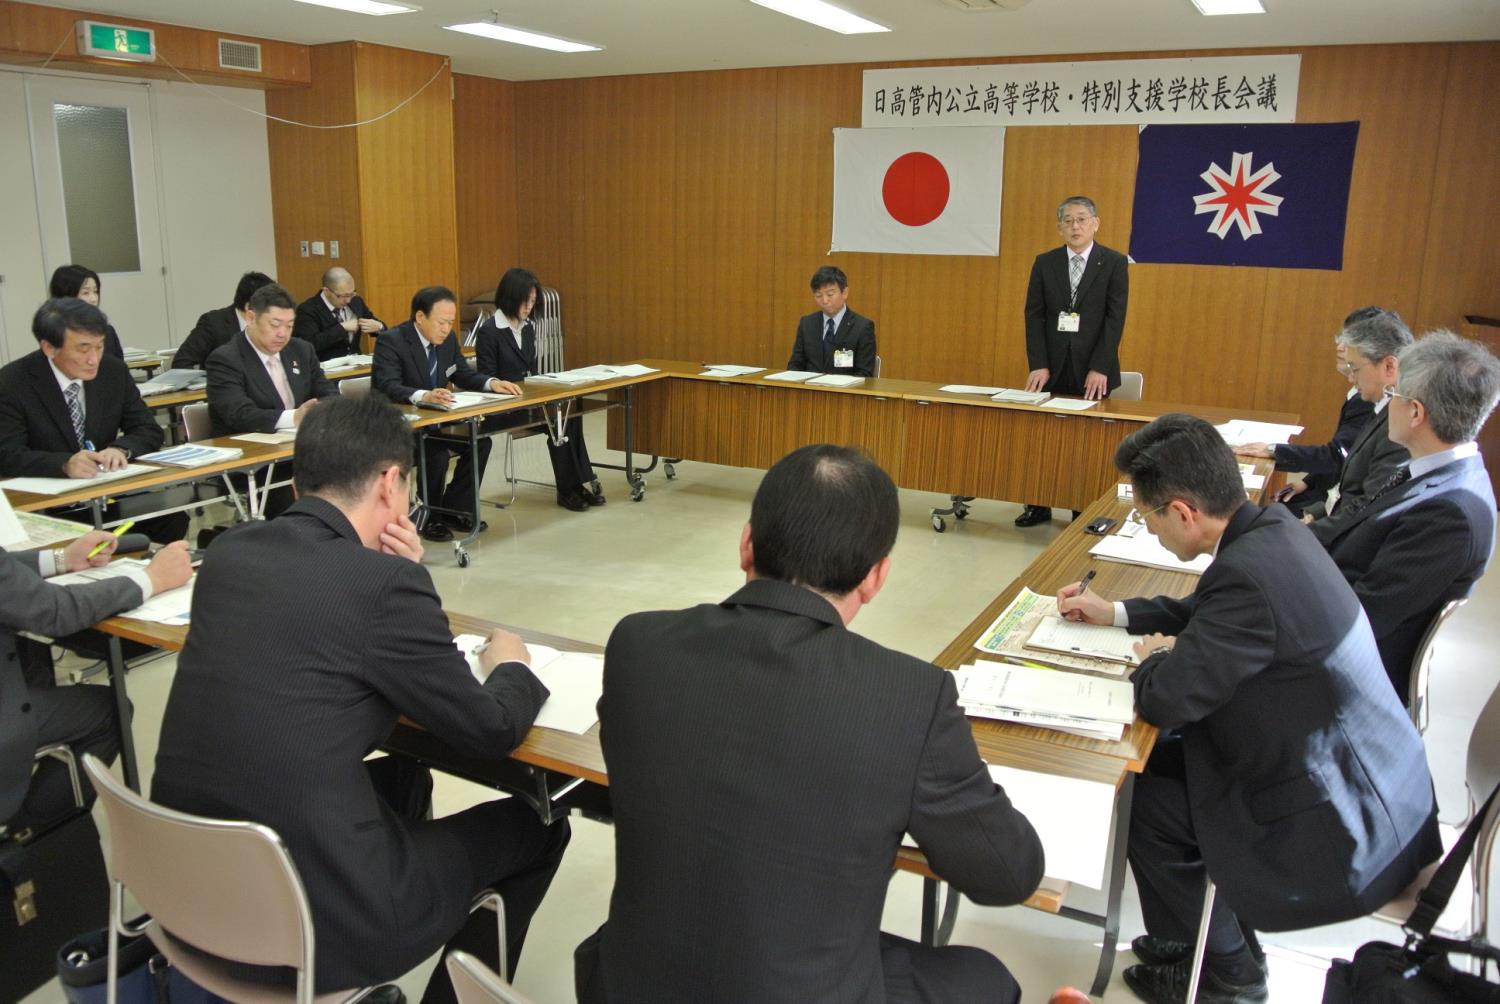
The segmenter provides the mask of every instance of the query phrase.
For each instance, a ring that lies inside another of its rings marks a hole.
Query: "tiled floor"
[[[619,473],[601,471],[610,504],[580,515],[559,509],[547,489],[522,486],[516,506],[486,513],[490,528],[474,551],[471,568],[458,569],[447,546],[430,545],[427,562],[447,608],[600,644],[620,617],[635,610],[679,607],[723,598],[740,584],[736,546],[760,472],[684,463],[672,482],[653,472],[645,501],[631,504]],[[1021,531],[1011,525],[1017,506],[981,501],[968,522],[934,534],[926,512],[938,497],[903,491],[903,523],[887,588],[853,626],[883,644],[931,658],[1052,540],[1067,514],[1052,526]],[[533,925],[516,984],[538,1002],[572,1001],[572,949],[604,920],[613,877],[612,832],[607,825],[575,819],[574,838],[559,874]],[[1494,637],[1491,618],[1500,613],[1500,580],[1492,576],[1450,626],[1434,686],[1432,723],[1426,741],[1446,820],[1459,819],[1467,809],[1462,773],[1469,727],[1500,675],[1486,646]],[[1098,955],[1092,928],[1026,909],[987,909],[965,902],[952,940],[986,948],[1001,957],[1017,976],[1029,1000],[1044,1000],[1053,988],[1070,983],[1086,989]],[[1273,1002],[1317,1001],[1327,961],[1368,939],[1396,937],[1396,929],[1372,920],[1267,938]],[[148,778],[174,663],[169,657],[131,671],[130,686],[136,709],[136,743]],[[892,879],[885,916],[885,929],[915,938],[919,925],[920,880],[901,874]],[[492,795],[482,788],[441,778],[436,789],[439,816]],[[551,475],[536,439],[520,444],[521,475],[545,479]],[[1134,887],[1126,882],[1123,942],[1141,930]],[[1103,1001],[1135,1001],[1118,974],[1133,959],[1123,953]],[[427,966],[400,981],[411,999],[418,997],[427,977]],[[595,458],[604,457],[602,420],[588,420]],[[63,1000],[55,982],[28,997],[29,1004]],[[498,445],[485,494],[501,495]]]

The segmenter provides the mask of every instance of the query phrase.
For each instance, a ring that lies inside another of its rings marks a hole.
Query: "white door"
[[[153,349],[175,344],[169,321],[150,96],[146,84],[28,75],[26,81],[28,115],[44,266],[47,277],[60,265],[72,263],[84,265],[101,275],[101,306],[127,347]]]

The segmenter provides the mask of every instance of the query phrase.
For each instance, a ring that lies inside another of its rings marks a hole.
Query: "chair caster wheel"
[[[668,462],[664,464],[664,471],[665,477],[669,480],[676,479],[676,469],[673,463]]]
[[[932,525],[934,530],[939,533],[945,532],[946,528],[946,522],[943,517],[934,514],[931,518]]]
[[[455,557],[460,568],[468,568],[471,562],[471,558],[467,549],[456,545],[455,550]]]

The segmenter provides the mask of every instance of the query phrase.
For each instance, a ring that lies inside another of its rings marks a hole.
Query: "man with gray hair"
[[[293,336],[312,343],[321,362],[360,351],[360,336],[385,330],[385,324],[374,316],[357,292],[353,276],[345,268],[334,266],[325,271],[319,292],[297,306]]]
[[[1325,541],[1331,555],[1354,589],[1372,624],[1385,669],[1405,702],[1413,657],[1430,622],[1448,601],[1467,597],[1491,560],[1494,544],[1496,501],[1475,437],[1500,398],[1500,362],[1483,346],[1445,331],[1434,331],[1401,352],[1398,384],[1387,391],[1389,437],[1410,452],[1410,459]]]
[[[1399,371],[1398,355],[1413,342],[1411,331],[1397,313],[1385,310],[1369,313],[1345,326],[1335,342],[1342,361],[1342,371],[1356,387],[1360,397],[1374,406],[1375,411],[1349,449],[1336,486],[1327,502],[1306,507],[1303,518],[1324,545],[1348,522],[1352,514],[1380,489],[1408,456],[1406,448],[1388,437],[1387,389],[1396,385]]]
[[[1032,267],[1024,310],[1026,350],[1030,370],[1025,389],[1100,400],[1120,385],[1119,347],[1125,322],[1128,297],[1127,256],[1094,242],[1100,221],[1094,202],[1084,195],[1067,197],[1057,208],[1057,227],[1066,245],[1038,255]],[[1024,528],[1046,522],[1052,517],[1049,507],[1028,504],[1014,523]]]

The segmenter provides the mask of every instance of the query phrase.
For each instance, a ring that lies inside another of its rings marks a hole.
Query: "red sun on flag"
[[[908,152],[895,159],[886,170],[882,185],[883,204],[892,218],[906,226],[919,227],[927,224],[938,218],[947,206],[950,193],[950,179],[943,165],[936,157],[924,152]]]
[[[1262,233],[1259,215],[1278,216],[1283,197],[1269,193],[1266,189],[1281,178],[1270,161],[1252,172],[1253,153],[1234,152],[1230,171],[1226,172],[1214,161],[1200,177],[1211,186],[1212,191],[1194,196],[1195,214],[1213,213],[1214,217],[1207,230],[1222,240],[1234,225],[1243,241]]]

